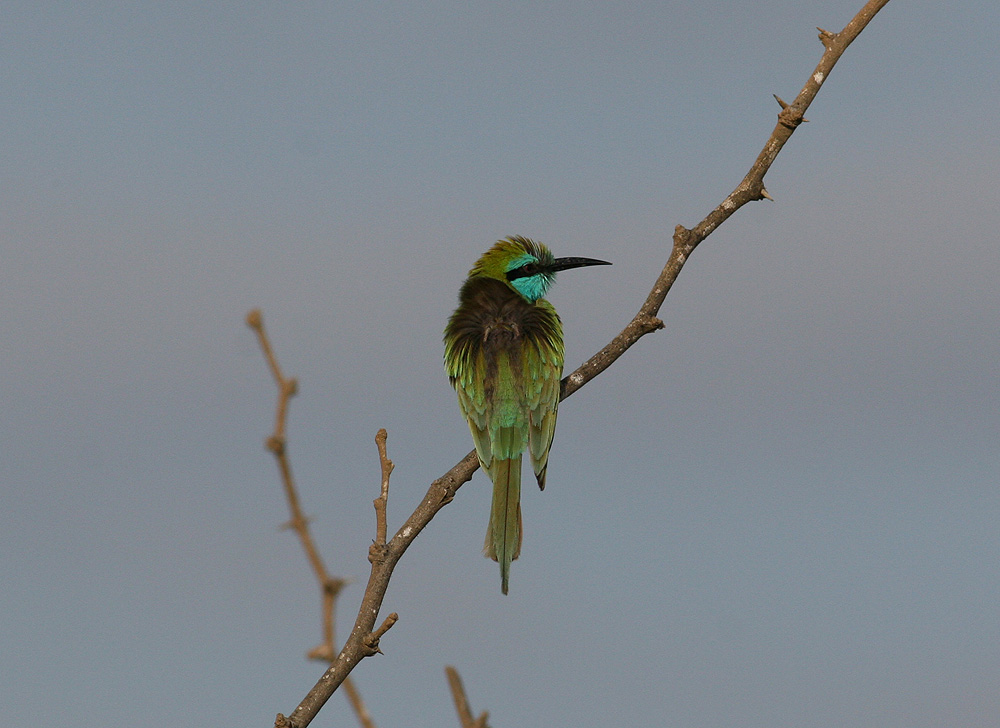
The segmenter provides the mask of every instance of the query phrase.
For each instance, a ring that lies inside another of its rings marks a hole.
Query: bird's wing
[[[554,436],[559,398],[563,359],[561,335],[560,330],[558,339],[552,342],[536,341],[524,349],[524,363],[523,367],[527,409],[529,413],[529,449],[534,472],[540,489],[544,489],[549,450]]]
[[[468,422],[478,456],[482,465],[487,470],[490,466],[493,458],[490,437],[491,408],[486,395],[483,377],[475,375],[476,371],[482,371],[485,367],[482,351],[467,348],[451,360],[456,364],[449,368],[448,374],[457,392],[460,408]]]

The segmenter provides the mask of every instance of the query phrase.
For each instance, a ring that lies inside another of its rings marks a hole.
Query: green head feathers
[[[469,273],[469,278],[484,277],[503,281],[529,303],[533,303],[544,296],[554,280],[556,272],[572,268],[596,265],[609,265],[606,261],[578,257],[556,258],[546,246],[521,236],[510,236],[497,242],[478,260]]]

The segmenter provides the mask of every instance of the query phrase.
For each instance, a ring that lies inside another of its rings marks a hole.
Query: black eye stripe
[[[539,273],[539,266],[535,263],[528,263],[520,267],[512,270],[507,273],[506,276],[509,281],[524,277],[529,277]]]

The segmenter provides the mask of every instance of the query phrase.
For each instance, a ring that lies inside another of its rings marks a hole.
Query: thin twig
[[[451,666],[446,666],[445,671],[460,724],[460,728],[470,728],[473,722],[473,718],[471,712],[461,679],[455,668]]]
[[[380,627],[373,632],[365,636],[363,641],[367,652],[367,656],[378,653],[381,654],[379,646],[379,642],[381,638],[399,619],[397,612],[392,612],[386,618]]]
[[[291,515],[289,522],[285,525],[295,530],[321,587],[322,599],[321,615],[323,642],[308,652],[308,658],[325,661],[328,665],[335,660],[334,631],[336,598],[349,580],[338,577],[331,577],[327,571],[309,529],[309,521],[302,511],[294,481],[287,451],[286,429],[289,401],[297,392],[297,379],[285,377],[281,369],[263,324],[263,317],[259,309],[253,309],[246,315],[246,323],[255,333],[278,390],[274,431],[266,440],[266,446],[275,456]],[[376,728],[358,691],[349,677],[344,680],[345,691],[362,728]]]
[[[254,309],[247,314],[246,321],[256,334],[278,389],[278,396],[274,432],[266,439],[266,446],[275,456],[291,515],[290,519],[285,525],[296,532],[321,587],[331,580],[316,547],[308,526],[308,520],[301,508],[288,456],[285,431],[290,398],[297,393],[297,379],[285,377],[279,365],[263,324],[263,318],[259,309]]]
[[[733,192],[691,230],[679,225],[674,230],[672,250],[664,267],[636,315],[614,339],[563,380],[561,398],[565,399],[606,369],[642,337],[665,326],[656,316],[666,296],[693,250],[738,209],[749,202],[768,198],[763,182],[764,176],[791,135],[802,121],[803,115],[845,50],[875,15],[890,0],[869,0],[841,33],[820,32],[825,50],[819,63],[794,101],[779,113],[778,122],[750,170]],[[305,728],[351,671],[369,652],[366,642],[370,637],[395,566],[412,541],[442,507],[451,501],[460,487],[470,479],[479,465],[473,450],[446,473],[432,483],[422,501],[377,557],[373,558],[370,575],[354,627],[338,657],[290,716],[294,728]]]
[[[352,680],[349,678],[343,682],[343,688],[359,722],[363,728],[376,728],[375,724],[372,717],[355,686]]]
[[[381,488],[380,495],[374,502],[376,513],[376,546],[384,546],[386,542],[387,532],[386,512],[389,483],[389,478],[394,467],[393,462],[387,457],[387,433],[385,429],[380,429],[376,435],[376,443],[378,451],[381,471]]]
[[[456,669],[451,666],[446,666],[445,671],[460,724],[460,728],[487,728],[488,713],[484,711],[479,717],[474,720],[461,679]]]

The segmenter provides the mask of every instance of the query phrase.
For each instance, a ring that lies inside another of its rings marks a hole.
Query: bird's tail
[[[485,541],[484,552],[487,557],[499,562],[501,571],[501,588],[503,594],[507,594],[511,561],[518,558],[520,552],[522,537],[522,525],[520,503],[521,454],[515,458],[507,459],[494,459],[488,471],[493,483],[493,495],[489,526]]]

